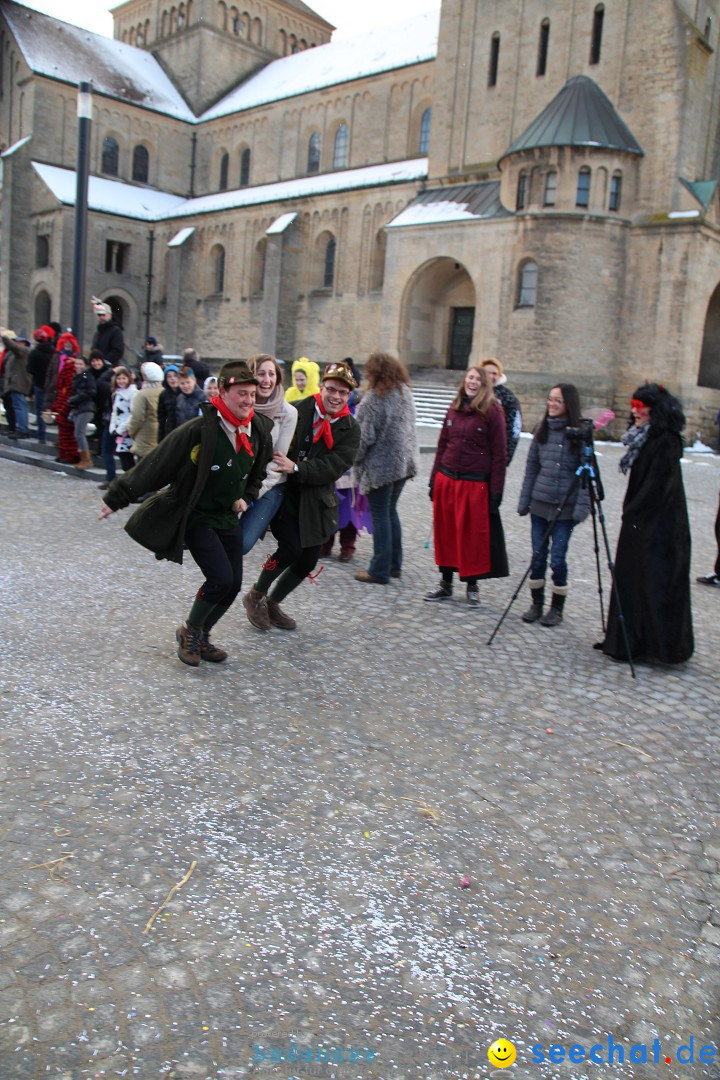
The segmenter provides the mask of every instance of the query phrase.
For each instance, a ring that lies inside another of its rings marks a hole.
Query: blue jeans
[[[400,520],[397,511],[397,503],[406,482],[406,477],[370,491],[367,496],[373,524],[373,547],[374,553],[369,568],[370,575],[382,583],[388,583],[391,573],[399,576],[402,566],[402,532]]]
[[[279,483],[270,489],[243,514],[240,520],[243,537],[243,555],[248,554],[260,537],[265,531],[280,507],[284,493],[284,483]]]
[[[44,441],[46,437],[46,428],[45,423],[42,418],[42,413],[44,405],[44,388],[35,386],[34,389],[34,404],[37,426],[38,439]]]
[[[106,471],[106,481],[111,482],[116,478],[115,452],[116,438],[115,433],[111,433],[108,426],[102,427],[101,448],[101,452]]]
[[[16,431],[18,435],[27,435],[29,431],[29,414],[27,398],[25,394],[11,390],[11,397],[13,406],[15,413],[15,419]]]
[[[533,551],[531,571],[531,578],[535,580],[544,579],[550,544],[552,544],[550,555],[550,562],[553,584],[559,587],[567,586],[568,572],[566,557],[571,534],[575,523],[571,520],[559,520],[555,522],[550,533],[542,544],[543,537],[550,523],[549,519],[531,514],[531,534]]]

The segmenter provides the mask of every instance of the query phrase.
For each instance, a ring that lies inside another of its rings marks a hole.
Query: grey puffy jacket
[[[523,484],[518,504],[518,513],[523,516],[529,512],[548,519],[553,517],[558,506],[562,504],[575,478],[576,471],[582,460],[577,445],[566,436],[567,420],[548,418],[548,441],[542,444],[534,437],[529,450]],[[578,487],[576,492],[571,496],[560,515],[560,520],[582,521],[588,516],[590,505],[588,490]]]

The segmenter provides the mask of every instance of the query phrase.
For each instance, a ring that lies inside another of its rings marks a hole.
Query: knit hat
[[[164,369],[165,373],[169,372],[173,372],[178,373],[179,371],[179,366],[172,364],[167,364]]]
[[[57,347],[59,352],[68,354],[73,356],[77,356],[80,350],[78,341],[73,334],[68,331],[60,336],[57,342]]]
[[[225,389],[233,385],[240,384],[252,384],[257,385],[258,381],[245,361],[238,360],[228,362],[221,367],[218,377],[218,387]]]
[[[141,364],[141,372],[144,380],[149,383],[162,383],[164,375],[163,369],[155,362],[149,361]]]
[[[54,329],[48,325],[42,325],[33,332],[33,337],[36,342],[44,342],[53,341],[55,337]]]
[[[329,379],[333,379],[342,382],[352,390],[356,388],[357,384],[350,368],[346,363],[334,363],[327,366],[323,372],[322,381],[323,382]]]
[[[154,336],[148,336],[145,343],[151,345],[156,348],[158,343],[157,340]]]

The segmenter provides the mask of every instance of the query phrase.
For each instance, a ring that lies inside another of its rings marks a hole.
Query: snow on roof
[[[427,178],[428,158],[421,158],[412,160],[316,175],[193,198],[159,216],[166,218],[176,218],[294,199],[300,199],[348,190],[423,180]]]
[[[386,228],[392,228],[459,221],[480,220],[511,216],[500,201],[500,182],[492,180],[428,190],[421,193],[391,221],[387,224]]]
[[[436,58],[440,9],[418,15],[398,25],[377,28],[357,36],[325,44],[273,61],[223,98],[200,117],[203,121],[213,119],[300,94],[430,60]]]
[[[347,190],[423,180],[427,178],[427,157],[413,160],[318,175],[187,199],[150,188],[94,176],[89,178],[88,203],[90,210],[141,220],[154,221],[173,219],[293,199],[298,199]],[[32,165],[39,176],[62,204],[75,206],[76,184],[76,171],[32,161]]]
[[[277,218],[266,231],[266,235],[282,234],[297,217],[297,212],[287,212]]]
[[[171,210],[186,201],[183,197],[136,185],[126,184],[113,180],[90,176],[88,188],[88,206],[90,210],[141,220],[153,221],[162,215],[168,215]],[[60,202],[74,207],[76,195],[76,171],[32,161],[32,165],[38,175]]]
[[[80,28],[27,8],[10,0],[3,2],[3,13],[29,67],[36,73],[76,86],[81,81],[91,81],[93,91],[193,123],[195,117],[172,82],[149,52]]]

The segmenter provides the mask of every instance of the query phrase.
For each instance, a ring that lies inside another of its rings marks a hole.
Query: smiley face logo
[[[488,1058],[491,1064],[498,1068],[506,1068],[515,1062],[516,1056],[516,1050],[513,1044],[504,1038],[500,1038],[491,1045],[488,1050]]]

